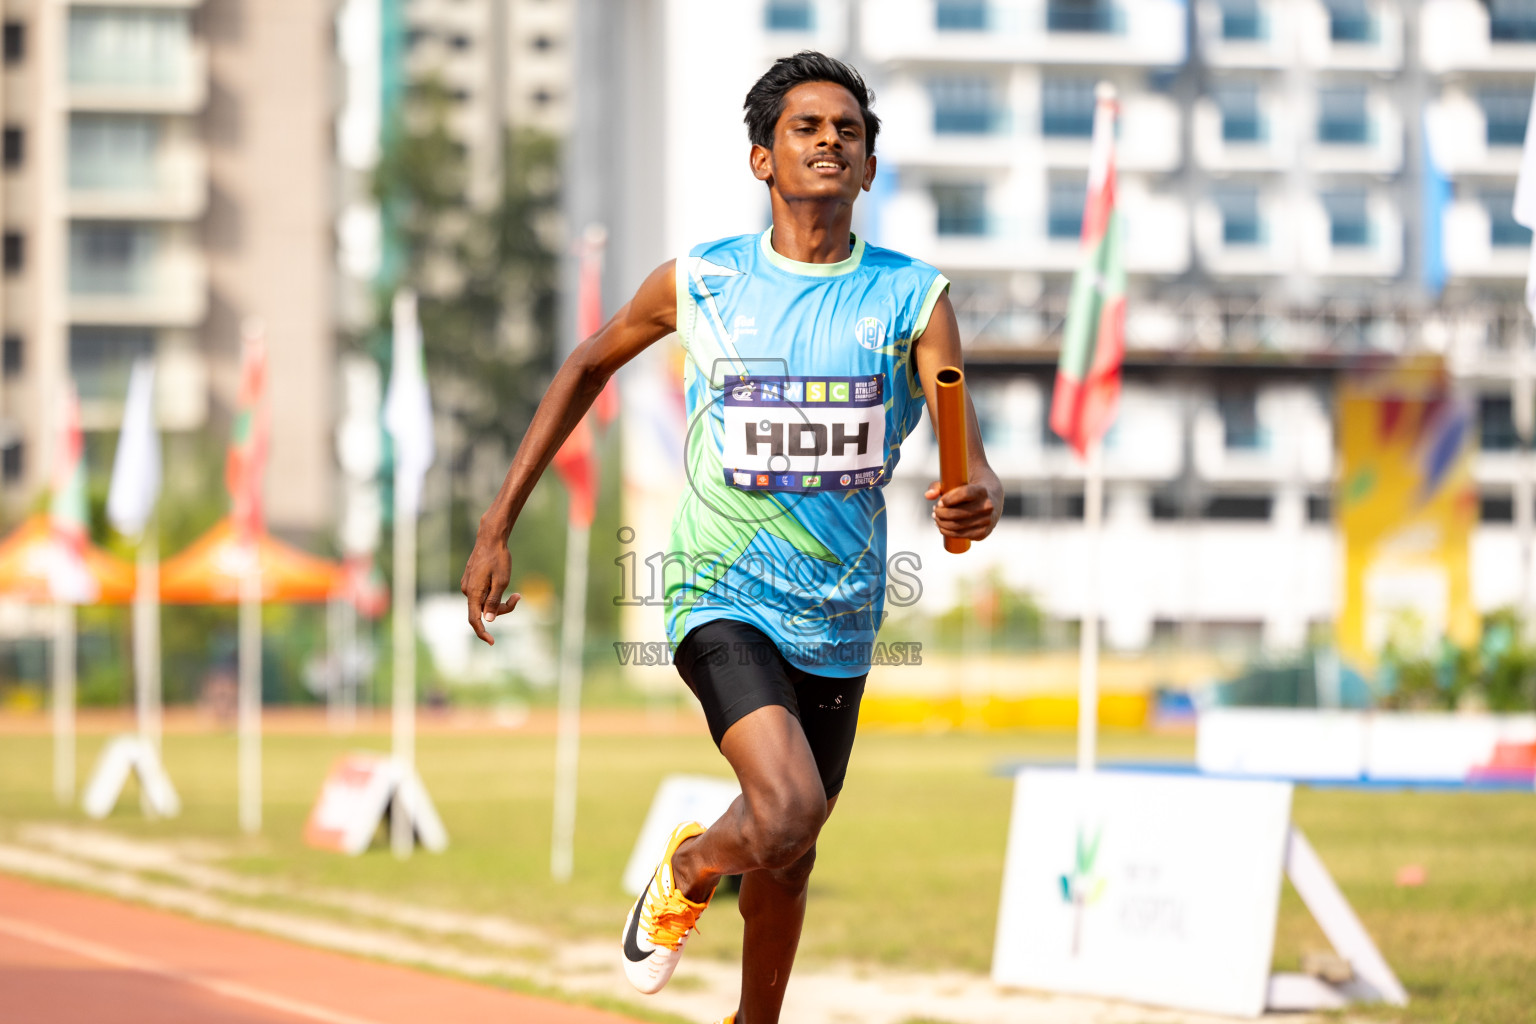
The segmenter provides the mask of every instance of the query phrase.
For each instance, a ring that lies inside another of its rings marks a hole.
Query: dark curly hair
[[[793,87],[810,82],[827,82],[844,87],[859,104],[865,125],[867,154],[873,154],[881,120],[870,110],[875,96],[858,71],[841,61],[816,51],[805,50],[789,57],[780,58],[760,77],[747,94],[744,107],[749,140],[771,150],[775,126],[783,113],[785,96]]]

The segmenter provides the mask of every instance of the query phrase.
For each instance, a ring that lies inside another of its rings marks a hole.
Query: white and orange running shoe
[[[699,903],[690,900],[674,887],[671,860],[679,845],[685,840],[703,833],[706,829],[698,822],[687,822],[677,826],[671,834],[664,854],[650,883],[631,909],[621,936],[626,977],[643,994],[654,994],[666,985],[680,960],[686,941],[709,902]]]
[[[716,1024],[735,1024],[736,1017],[734,1012],[725,1017]]]

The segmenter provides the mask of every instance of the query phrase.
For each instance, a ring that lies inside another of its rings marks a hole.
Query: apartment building
[[[1483,523],[1474,542],[1474,590],[1483,608],[1526,600],[1530,568],[1515,525],[1531,516],[1530,457],[1516,452],[1512,379],[1529,380],[1530,319],[1520,300],[1532,239],[1511,217],[1515,176],[1536,77],[1536,4],[1529,0],[773,0],[729,5],[670,0],[653,6],[668,47],[652,103],[665,112],[670,134],[659,206],[630,215],[627,265],[632,275],[702,239],[761,227],[768,214],[761,187],[746,174],[740,98],[771,58],[809,46],[853,60],[878,91],[880,175],[854,226],[877,242],[927,258],[950,276],[987,446],[1009,493],[997,538],[959,559],[945,554],[928,524],[921,490],[937,474],[936,456],[918,432],[888,490],[891,540],[922,555],[926,600],[943,609],[976,574],[994,570],[1063,620],[1080,618],[1086,598],[1082,468],[1045,425],[1071,274],[1077,263],[1096,82],[1114,82],[1123,110],[1117,143],[1130,295],[1125,393],[1118,422],[1106,443],[1106,530],[1099,582],[1108,643],[1123,650],[1180,640],[1294,650],[1335,616],[1340,562],[1328,506],[1334,476],[1332,392],[1338,373],[1363,353],[1443,352],[1469,400],[1478,404]],[[1449,183],[1448,202],[1428,201],[1441,177]],[[625,87],[644,92],[647,76],[633,73]]]
[[[0,501],[14,513],[28,505],[47,480],[54,421],[66,377],[77,385],[86,430],[115,430],[131,361],[152,353],[159,367],[158,407],[162,430],[173,432],[223,429],[234,401],[242,324],[255,317],[264,324],[269,348],[272,466],[266,495],[272,526],[298,532],[319,530],[331,517],[332,244],[329,218],[332,104],[329,5],[297,0],[264,0],[259,17],[237,0],[148,0],[144,2],[76,3],[69,0],[6,0],[4,10],[4,70],[0,92],[5,122],[5,167],[0,192],[5,234],[5,277],[0,302],[5,334],[0,411]]]

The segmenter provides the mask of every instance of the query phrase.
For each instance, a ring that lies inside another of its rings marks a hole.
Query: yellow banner
[[[1410,618],[1428,641],[1446,637],[1463,646],[1477,643],[1480,625],[1471,594],[1469,540],[1478,515],[1477,494],[1472,475],[1472,419],[1467,405],[1452,394],[1451,382],[1439,357],[1409,357],[1347,378],[1341,383],[1337,408],[1340,470],[1334,504],[1344,553],[1344,596],[1336,627],[1341,656],[1359,671],[1371,672],[1394,624]]]

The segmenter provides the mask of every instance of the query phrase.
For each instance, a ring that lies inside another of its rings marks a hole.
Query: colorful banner
[[[1470,584],[1470,539],[1478,514],[1477,493],[1472,474],[1472,419],[1468,405],[1452,394],[1450,380],[1439,357],[1421,356],[1401,360],[1343,380],[1338,397],[1338,439],[1340,459],[1336,506],[1344,553],[1344,593],[1337,625],[1337,640],[1342,657],[1355,669],[1369,673],[1394,628],[1411,623],[1427,643],[1444,637],[1464,647],[1477,643],[1481,631]]]

